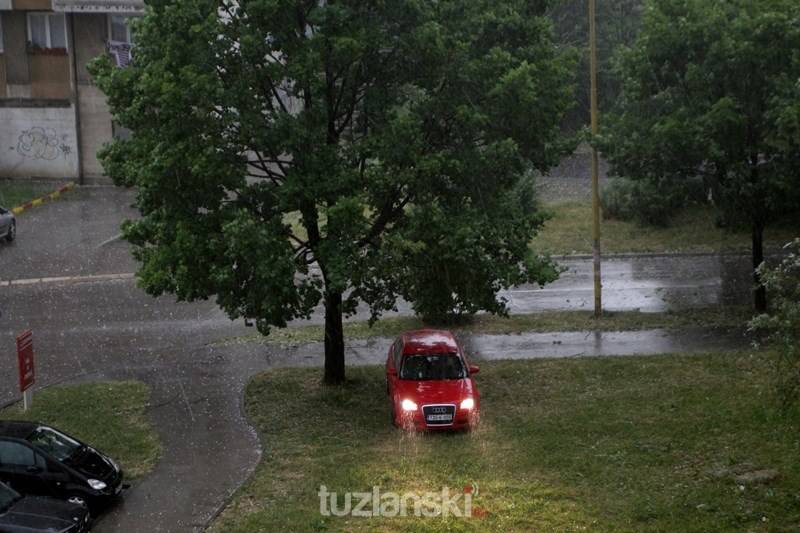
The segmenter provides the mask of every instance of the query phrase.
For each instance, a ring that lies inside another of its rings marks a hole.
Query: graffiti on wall
[[[25,131],[20,134],[16,148],[17,153],[23,157],[38,160],[52,161],[56,159],[61,155],[66,159],[71,154],[72,150],[71,146],[67,142],[69,136],[65,135],[59,136],[56,131],[50,128],[37,127],[33,127]]]

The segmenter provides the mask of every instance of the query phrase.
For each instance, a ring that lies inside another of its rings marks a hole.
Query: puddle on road
[[[676,330],[658,329],[616,332],[593,332],[589,331],[534,333],[491,335],[461,335],[460,339],[470,357],[479,360],[549,358],[592,356],[619,356],[643,354],[716,352],[747,349],[752,341],[742,330],[697,328]],[[388,350],[394,339],[383,337],[346,342],[346,363],[355,365],[384,364]],[[273,364],[284,365],[300,364],[305,365],[321,364],[324,357],[324,343],[311,343],[272,350]]]
[[[741,305],[750,303],[752,282],[749,257],[741,255],[683,255],[675,256],[615,258],[602,263],[603,307],[606,311],[637,310],[647,312],[660,312],[721,305]],[[594,301],[592,263],[588,259],[558,261],[567,269],[557,281],[544,287],[522,287],[503,292],[502,296],[507,297],[511,313],[522,313],[545,309],[558,310],[591,309]]]

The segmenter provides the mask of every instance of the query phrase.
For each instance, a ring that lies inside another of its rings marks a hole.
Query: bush
[[[613,178],[601,191],[601,201],[604,218],[636,222],[643,225],[667,226],[676,212],[690,204],[702,203],[706,201],[706,190],[701,178],[686,180],[679,184],[668,184],[664,181],[636,180],[625,178]]]
[[[759,274],[771,298],[771,310],[769,314],[760,315],[750,322],[750,328],[769,332],[769,339],[777,349],[776,386],[784,408],[788,408],[795,404],[800,396],[800,237],[784,247],[790,252],[777,267],[769,268],[763,263],[759,268]]]

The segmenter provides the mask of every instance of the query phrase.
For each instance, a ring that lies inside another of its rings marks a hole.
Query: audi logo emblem
[[[436,414],[441,414],[446,413],[447,409],[446,407],[434,407],[433,409],[432,407],[432,412]]]

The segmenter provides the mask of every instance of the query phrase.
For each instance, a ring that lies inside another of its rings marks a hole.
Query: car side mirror
[[[472,374],[476,374],[480,371],[480,367],[479,366],[471,365],[469,367],[469,373]]]

